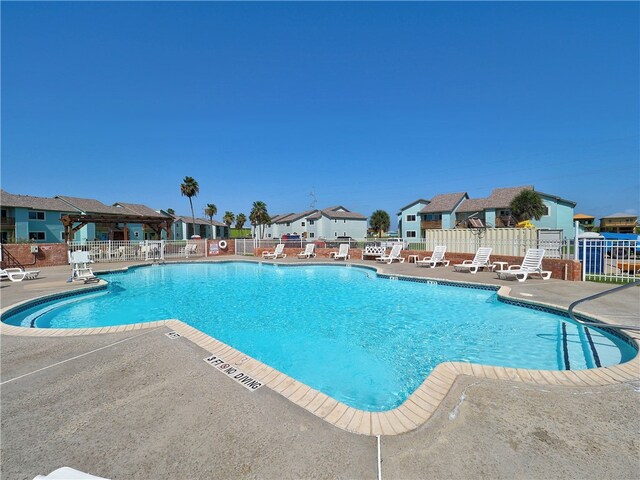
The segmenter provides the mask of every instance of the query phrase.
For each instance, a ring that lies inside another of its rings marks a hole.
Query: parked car
[[[407,240],[396,238],[388,238],[384,239],[381,239],[381,241],[375,243],[379,246],[381,246],[387,248],[391,248],[396,245],[400,244],[402,245],[402,249],[407,249],[409,244]]]
[[[339,245],[344,243],[348,243],[353,246],[355,246],[356,242],[356,240],[349,236],[339,236],[334,239],[330,240],[326,240],[325,243],[327,248],[335,248],[339,247]]]

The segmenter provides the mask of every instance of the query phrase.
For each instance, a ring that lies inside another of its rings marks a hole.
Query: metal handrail
[[[625,329],[637,331],[640,331],[640,326],[610,324],[602,322],[585,322],[580,320],[574,315],[573,310],[578,304],[598,298],[622,290],[635,286],[640,285],[640,280],[636,280],[633,282],[619,286],[609,290],[580,299],[569,305],[568,312],[569,317],[577,323],[583,326],[594,326],[618,329]]]

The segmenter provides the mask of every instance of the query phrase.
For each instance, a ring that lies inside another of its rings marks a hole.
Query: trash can
[[[583,266],[584,271],[588,274],[600,274],[604,273],[604,266],[606,245],[604,237],[595,232],[587,232],[578,236],[578,245],[579,243],[578,257]]]

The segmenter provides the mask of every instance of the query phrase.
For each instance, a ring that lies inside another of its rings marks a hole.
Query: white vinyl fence
[[[375,238],[343,240],[339,239],[297,239],[293,240],[267,239],[242,239],[236,240],[236,254],[252,255],[253,248],[273,248],[279,243],[285,243],[287,247],[304,249],[305,244],[312,242],[331,248],[337,248],[340,243],[349,243],[352,248],[363,248],[367,245],[374,245],[389,248],[398,243],[402,244],[404,250],[427,251],[432,251],[436,245],[446,245],[448,252],[457,253],[475,253],[479,247],[492,247],[494,255],[524,256],[528,248],[544,248],[546,258],[573,258],[570,242],[563,241],[561,229],[548,231],[529,229],[503,228],[499,229],[466,229],[426,230],[426,238]]]
[[[69,242],[69,251],[88,251],[92,260],[97,263],[131,261],[159,261],[167,259],[172,259],[202,257],[206,255],[206,239],[198,240],[157,240],[135,241],[103,241]]]

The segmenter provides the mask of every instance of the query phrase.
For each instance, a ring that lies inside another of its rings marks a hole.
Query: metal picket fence
[[[578,241],[578,258],[582,264],[582,280],[618,283],[627,283],[640,278],[640,242],[633,240],[612,240],[596,238],[583,238]]]

